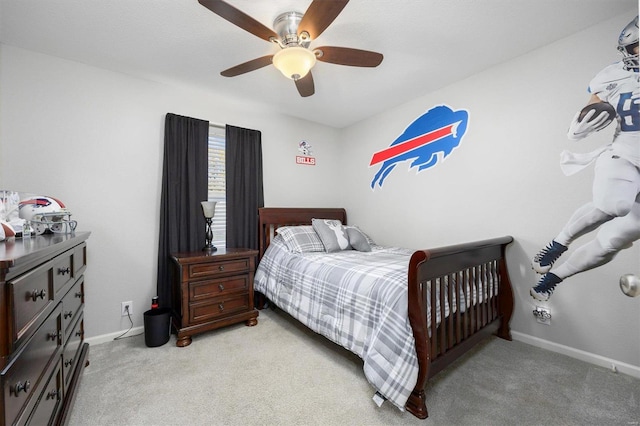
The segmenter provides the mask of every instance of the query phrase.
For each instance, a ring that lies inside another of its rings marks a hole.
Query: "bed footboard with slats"
[[[419,418],[426,418],[428,414],[426,407],[424,390],[427,380],[450,364],[487,336],[495,333],[504,339],[511,340],[509,323],[513,310],[513,293],[507,270],[505,256],[506,246],[514,240],[511,236],[427,250],[416,251],[411,258],[408,274],[409,296],[409,319],[413,330],[419,364],[419,374],[417,384],[406,405],[407,410]]]
[[[419,368],[417,383],[406,404],[407,411],[420,418],[428,417],[424,390],[428,379],[446,367],[487,336],[494,333],[503,338],[511,340],[509,324],[513,309],[513,294],[506,266],[505,255],[506,246],[514,240],[511,236],[494,239],[414,252],[409,263],[408,272],[408,314],[414,337]],[[346,211],[341,208],[259,208],[260,228],[260,259],[264,253],[279,226],[311,224],[312,218],[338,219],[346,225]],[[263,296],[259,295],[258,306],[262,306]]]

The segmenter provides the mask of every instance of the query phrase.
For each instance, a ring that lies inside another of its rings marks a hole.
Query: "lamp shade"
[[[203,213],[206,219],[207,218],[213,218],[215,213],[215,207],[217,202],[213,201],[205,201],[201,202]]]
[[[273,56],[272,61],[275,67],[282,72],[285,77],[295,80],[305,77],[316,62],[316,55],[311,51],[303,47],[295,46],[282,49]]]

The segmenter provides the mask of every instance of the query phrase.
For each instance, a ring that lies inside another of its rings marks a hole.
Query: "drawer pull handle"
[[[82,336],[83,332],[82,334],[82,331],[78,331],[74,334],[79,337]]]
[[[218,271],[224,271],[224,266],[222,265],[220,265],[218,269],[220,270]]]
[[[73,362],[73,358],[71,358],[64,361],[64,363],[65,367],[69,367]]]
[[[58,274],[61,275],[69,274],[70,272],[70,268],[68,267],[64,268],[58,268]]]
[[[77,292],[76,294],[75,292],[75,297],[77,298],[81,298],[83,297],[83,293],[81,292]]]
[[[224,303],[220,303],[219,306],[218,305],[220,311],[223,311],[224,309]]]
[[[20,391],[24,391],[26,393],[29,391],[31,384],[29,380],[28,380],[23,383],[21,382],[16,383],[11,389],[16,396],[19,396]]]
[[[58,331],[53,333],[48,333],[47,335],[48,339],[52,340],[53,341],[57,340],[61,335],[61,333],[62,332]]]
[[[48,392],[46,399],[53,399],[60,400],[61,394],[60,390],[56,390],[58,389]]]
[[[64,313],[64,317],[65,319],[69,318],[73,316],[73,311],[68,311]]]
[[[38,298],[44,299],[46,296],[46,290],[42,289],[43,290],[33,290],[31,296],[31,297],[34,302],[37,301]]]
[[[224,291],[225,288],[223,284],[219,284],[219,289],[220,291]]]

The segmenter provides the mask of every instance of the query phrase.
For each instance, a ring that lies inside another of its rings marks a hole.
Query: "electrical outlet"
[[[133,315],[133,305],[132,301],[127,301],[125,302],[121,302],[121,315],[124,316]]]
[[[551,316],[550,311],[546,308],[538,306],[537,305],[535,310],[533,310],[533,314],[536,318],[536,322],[546,325],[550,325],[551,321]]]

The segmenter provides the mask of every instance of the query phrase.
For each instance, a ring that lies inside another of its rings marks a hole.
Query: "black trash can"
[[[170,338],[170,308],[159,308],[157,309],[152,309],[144,312],[144,322],[145,344],[149,347],[155,347],[164,345]]]

